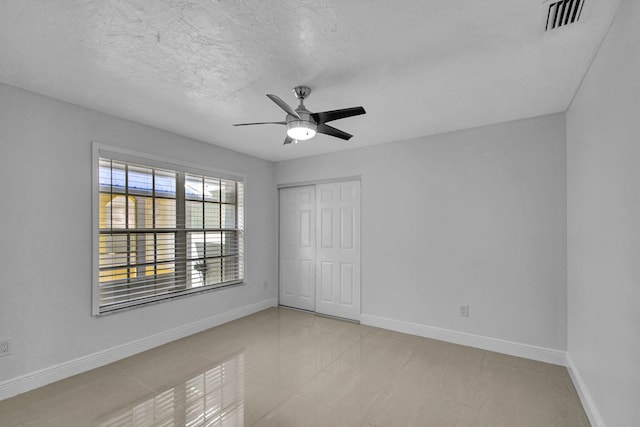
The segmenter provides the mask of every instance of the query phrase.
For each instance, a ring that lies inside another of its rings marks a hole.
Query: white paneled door
[[[279,264],[280,278],[279,282],[280,296],[280,304],[297,308],[314,311],[316,295],[315,282],[316,247],[316,207],[315,186],[305,186],[301,187],[284,188],[280,190],[280,260]]]
[[[316,189],[317,225],[316,282],[316,312],[356,320],[360,320],[360,181],[351,181],[317,185]]]
[[[360,181],[350,181],[280,189],[280,304],[315,311],[319,313],[356,320],[360,320]]]

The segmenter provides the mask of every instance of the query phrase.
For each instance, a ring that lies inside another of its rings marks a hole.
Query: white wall
[[[568,181],[568,354],[592,411],[592,420],[602,426],[640,426],[640,133],[640,1],[624,0],[613,24],[567,113]]]
[[[276,183],[281,184],[360,175],[362,180],[362,314],[441,328],[564,351],[566,347],[566,293],[565,126],[563,113],[401,142],[276,163]],[[470,304],[470,318],[461,318],[458,314],[460,304]]]
[[[0,85],[0,180],[2,184],[0,216],[0,339],[11,338],[12,355],[0,358],[0,383],[85,356],[187,325],[276,297],[276,206],[277,194],[274,182],[274,165],[270,162],[254,158],[4,85]],[[92,140],[194,164],[244,173],[247,177],[246,212],[246,285],[207,293],[102,317],[91,317],[92,243],[92,165],[91,146]]]

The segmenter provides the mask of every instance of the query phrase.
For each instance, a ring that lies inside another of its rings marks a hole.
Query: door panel
[[[355,269],[353,264],[346,264],[342,263],[340,273],[340,286],[341,284],[340,293],[340,304],[351,305],[353,304],[354,276],[354,269]]]
[[[295,271],[296,267],[295,260],[291,259],[284,259],[281,263],[280,276],[281,284],[280,289],[285,295],[289,296],[293,296],[295,291],[294,288],[294,279],[296,275]]]
[[[355,215],[354,208],[340,208],[340,223],[341,249],[346,250],[354,250],[354,241]]]
[[[326,184],[320,184],[316,186],[318,217],[317,221],[318,233],[320,240],[316,255],[317,260],[316,276],[317,291],[316,312],[356,320],[360,320],[360,181],[352,181]]]
[[[320,301],[329,302],[329,303],[333,301],[333,262],[322,262],[319,269],[320,279],[319,281],[320,285]]]
[[[320,248],[333,248],[333,210],[329,208],[330,209],[321,209],[321,223],[320,227],[321,241]]]
[[[280,189],[280,281],[279,285],[280,293],[280,304],[307,310],[315,310],[316,290],[316,213],[316,207],[315,186],[305,186]]]
[[[314,264],[313,260],[309,259],[300,259],[299,262],[300,271],[299,278],[298,282],[300,286],[300,290],[299,295],[304,298],[313,299],[315,291],[314,286],[315,277],[314,276]]]

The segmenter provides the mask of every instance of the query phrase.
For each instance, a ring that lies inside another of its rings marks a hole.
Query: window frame
[[[246,210],[246,192],[247,180],[245,174],[190,163],[101,143],[93,142],[92,147],[92,272],[92,316],[101,316],[193,295],[214,291],[245,284],[247,272],[246,267],[246,238],[245,227],[247,215]],[[242,271],[241,277],[236,281],[218,285],[211,285],[191,288],[180,291],[146,297],[140,300],[124,302],[106,309],[100,307],[100,204],[99,161],[100,157],[107,157],[113,160],[138,164],[160,169],[171,170],[187,174],[199,175],[212,178],[235,181],[243,184],[243,190],[240,195],[236,193],[236,206],[242,206],[242,218],[237,227],[242,233],[243,245],[240,249],[238,266]]]

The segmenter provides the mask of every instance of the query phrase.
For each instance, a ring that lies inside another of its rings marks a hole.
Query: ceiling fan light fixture
[[[306,140],[313,138],[316,134],[317,126],[316,124],[308,121],[295,120],[287,123],[287,135],[291,138],[295,140],[301,141]]]

